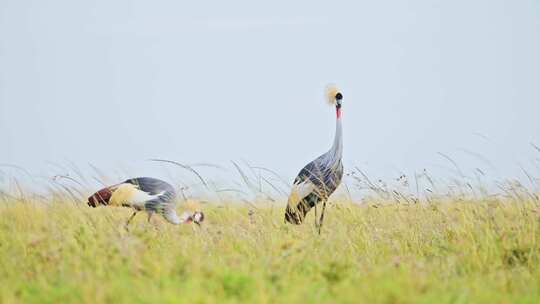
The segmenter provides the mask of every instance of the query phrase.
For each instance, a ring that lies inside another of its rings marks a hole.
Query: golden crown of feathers
[[[334,105],[336,102],[336,96],[339,92],[339,91],[338,87],[334,84],[330,84],[326,86],[325,95],[327,101],[330,105]]]

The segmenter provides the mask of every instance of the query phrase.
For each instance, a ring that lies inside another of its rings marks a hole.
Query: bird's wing
[[[329,163],[325,154],[320,156],[320,157],[306,165],[299,173],[295,180],[294,184],[299,184],[308,181],[315,185],[315,190],[320,197],[327,197],[331,195],[340,183],[343,175],[343,167],[340,159],[335,163]]]
[[[326,157],[326,154],[323,154],[313,161],[309,163],[305,166],[301,170],[295,180],[295,184],[302,182],[306,180],[309,180],[316,185],[322,184],[324,173],[329,169],[325,161]]]
[[[174,188],[169,184],[158,179],[146,177],[141,177],[126,180],[122,183],[110,186],[100,190],[88,198],[88,204],[93,207],[100,205],[130,206],[140,208],[147,208],[146,202],[150,210],[156,210],[163,204],[174,204],[174,199],[176,195]]]
[[[315,190],[315,185],[308,180],[299,183],[295,183],[292,188],[288,200],[288,206],[294,207],[306,197]]]
[[[142,191],[150,195],[150,197],[139,196],[144,199],[144,209],[166,215],[167,210],[174,210],[176,193],[173,186],[164,181],[158,179],[147,177],[139,177],[124,181],[127,183],[132,184]]]
[[[164,194],[163,193],[153,194],[144,191],[140,189],[135,185],[129,183],[125,183],[118,186],[114,192],[113,192],[109,201],[110,205],[117,206],[128,205],[136,207],[143,207],[144,203],[155,199]]]
[[[323,154],[319,157],[305,166],[301,170],[297,176],[294,181],[292,190],[288,200],[288,206],[294,207],[303,199],[318,189],[318,185],[322,184],[321,174],[324,169],[320,167],[321,160],[324,156]]]

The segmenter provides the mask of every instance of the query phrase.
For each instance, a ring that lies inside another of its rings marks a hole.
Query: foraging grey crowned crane
[[[328,86],[326,92],[327,98],[330,103],[335,106],[336,112],[336,128],[334,142],[330,150],[305,166],[300,172],[294,181],[285,212],[285,221],[290,223],[299,225],[303,222],[308,212],[315,206],[315,217],[317,217],[316,210],[316,205],[323,201],[323,206],[320,219],[316,225],[320,231],[322,224],[327,201],[330,195],[334,192],[341,182],[343,174],[342,155],[343,146],[341,116],[341,111],[343,95],[338,90],[335,86]]]
[[[127,221],[126,227],[139,211],[146,211],[148,215],[148,222],[154,213],[160,214],[169,222],[176,225],[184,223],[189,223],[193,222],[199,225],[204,219],[204,214],[201,212],[190,213],[184,212],[180,218],[175,211],[176,203],[176,193],[173,186],[161,180],[148,177],[140,177],[127,180],[121,183],[101,189],[88,198],[88,205],[92,207],[96,207],[100,205],[120,206],[133,208],[135,211]]]

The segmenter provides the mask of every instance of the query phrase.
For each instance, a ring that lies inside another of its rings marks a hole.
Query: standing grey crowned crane
[[[104,188],[98,191],[88,198],[88,205],[95,208],[99,205],[103,205],[129,207],[136,210],[127,221],[125,228],[139,211],[146,211],[148,214],[148,222],[151,218],[154,213],[160,214],[169,222],[176,225],[184,223],[189,223],[193,222],[199,225],[204,219],[204,214],[201,212],[190,213],[185,211],[180,218],[175,211],[176,203],[176,193],[173,186],[161,180],[148,177],[141,177],[126,180],[122,183]]]
[[[341,111],[343,95],[338,90],[335,86],[328,86],[326,92],[328,100],[336,108],[336,128],[334,142],[330,150],[305,166],[300,172],[294,181],[293,187],[289,196],[287,206],[285,212],[285,221],[290,223],[299,225],[303,222],[307,214],[311,208],[315,207],[316,225],[320,231],[323,222],[326,203],[330,195],[334,192],[341,182],[343,174],[342,155],[343,146],[341,116]],[[317,212],[316,205],[323,201],[323,206],[320,218],[317,224]]]

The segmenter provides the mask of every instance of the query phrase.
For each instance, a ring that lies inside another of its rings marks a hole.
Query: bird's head
[[[339,90],[335,85],[331,84],[326,87],[326,97],[327,101],[332,105],[335,105],[336,109],[336,112],[338,119],[341,115],[341,111],[343,96],[341,92]]]
[[[198,225],[199,225],[204,221],[205,217],[204,213],[200,211],[196,211],[192,213],[193,212],[189,212],[185,211],[181,216],[181,222],[188,224],[190,223],[194,223]]]
[[[199,225],[204,221],[205,217],[204,213],[200,211],[196,211],[192,216],[192,219],[194,223]]]

